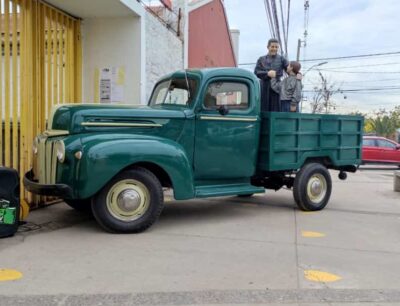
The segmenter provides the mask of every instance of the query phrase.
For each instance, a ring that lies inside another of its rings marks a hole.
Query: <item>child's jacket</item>
[[[281,80],[280,82],[278,78],[272,78],[271,81],[271,87],[274,91],[280,95],[280,100],[289,100],[293,103],[294,103],[298,104],[301,100],[301,96],[302,86],[301,81],[296,78],[296,76],[289,75],[289,76],[282,81]]]

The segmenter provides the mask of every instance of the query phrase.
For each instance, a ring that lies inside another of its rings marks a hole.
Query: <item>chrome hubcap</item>
[[[148,209],[150,205],[150,193],[147,187],[142,183],[133,179],[126,179],[118,182],[113,185],[108,192],[106,200],[107,208],[110,214],[117,219],[123,221],[133,221],[139,219]]]
[[[126,190],[122,192],[118,196],[117,201],[118,207],[122,210],[127,212],[138,209],[140,205],[141,200],[140,195],[139,193],[132,189],[128,190]]]
[[[322,186],[320,181],[313,181],[311,185],[311,192],[313,196],[319,196],[317,195],[321,194],[322,190]]]
[[[317,204],[323,200],[327,192],[327,184],[326,180],[324,176],[320,174],[314,174],[309,180],[307,186],[307,194],[310,201]]]

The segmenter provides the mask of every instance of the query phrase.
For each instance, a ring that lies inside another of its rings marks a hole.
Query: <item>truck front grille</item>
[[[54,146],[55,140],[51,139],[44,135],[37,136],[38,144],[38,150],[34,162],[34,173],[36,177],[40,184],[56,184],[56,174],[57,160]]]
[[[64,136],[68,135],[68,131],[58,130],[48,130],[42,134],[37,137],[38,149],[37,153],[34,157],[33,166],[35,177],[39,182],[41,184],[56,184],[56,178],[57,158],[55,150],[55,145],[56,141],[60,139],[60,136]]]

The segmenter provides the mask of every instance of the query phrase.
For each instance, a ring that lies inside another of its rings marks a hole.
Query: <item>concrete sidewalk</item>
[[[324,211],[304,214],[295,207],[291,191],[282,190],[247,199],[230,197],[167,203],[159,221],[145,233],[134,235],[114,235],[103,232],[94,221],[61,204],[32,212],[26,226],[13,238],[0,240],[0,269],[13,269],[23,274],[21,279],[0,282],[0,305],[236,305],[320,305],[325,303],[335,305],[400,305],[400,193],[393,192],[393,170],[362,170],[355,174],[350,174],[346,182],[336,179],[337,172],[332,172],[334,183],[331,200]]]

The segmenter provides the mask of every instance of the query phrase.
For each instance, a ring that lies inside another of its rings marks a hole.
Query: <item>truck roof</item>
[[[251,71],[239,68],[231,67],[221,67],[217,68],[213,68],[193,69],[186,69],[186,72],[189,76],[201,79],[206,79],[219,76],[234,77],[240,77],[247,78],[254,81],[258,82],[257,77]],[[181,70],[174,72],[165,76],[161,78],[161,81],[169,78],[174,77],[178,78],[185,77],[185,70]]]

